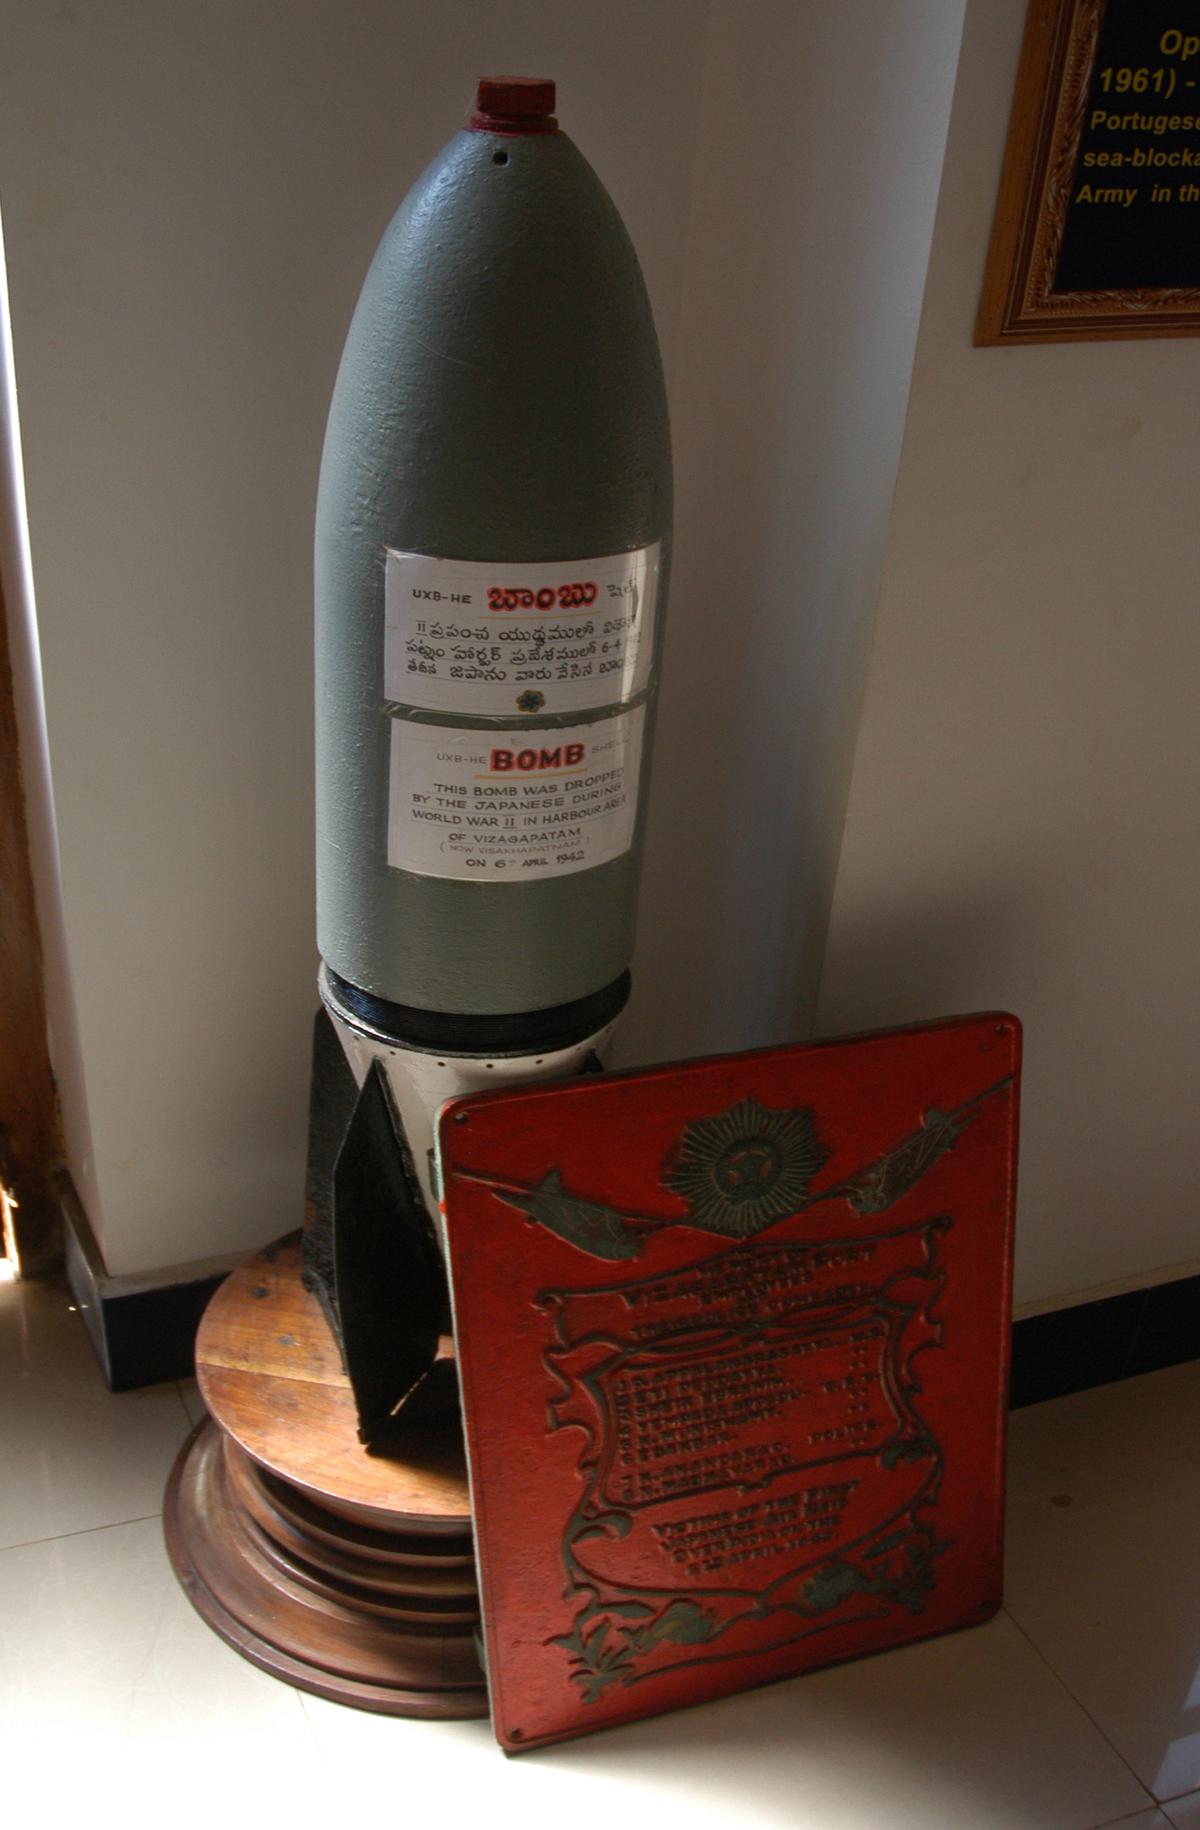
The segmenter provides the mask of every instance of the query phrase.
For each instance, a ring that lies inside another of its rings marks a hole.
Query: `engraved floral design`
[[[578,1614],[570,1634],[557,1636],[549,1643],[561,1645],[568,1653],[572,1678],[580,1685],[585,1703],[596,1702],[611,1683],[634,1683],[639,1675],[637,1660],[663,1643],[681,1646],[705,1644],[725,1631],[712,1611],[685,1599],[674,1601],[657,1613],[652,1607],[639,1602],[601,1604],[593,1601]],[[644,1620],[639,1626],[620,1624],[612,1616],[623,1614]]]
[[[746,1605],[721,1620],[715,1610],[683,1596],[657,1607],[631,1597],[601,1599],[593,1586],[572,1582],[572,1588],[585,1596],[569,1633],[554,1636],[545,1643],[562,1647],[567,1656],[571,1678],[580,1687],[584,1704],[596,1703],[611,1685],[630,1686],[655,1673],[643,1661],[661,1647],[707,1647],[747,1621],[791,1616],[800,1624],[784,1644],[816,1629],[824,1616],[862,1600],[900,1608],[915,1616],[923,1613],[936,1583],[935,1561],[951,1546],[952,1540],[938,1538],[919,1517],[920,1505],[911,1507],[900,1525],[850,1556],[832,1558],[810,1576],[794,1599],[772,1601],[768,1595],[746,1597]],[[566,1547],[568,1568],[572,1563],[570,1539]]]

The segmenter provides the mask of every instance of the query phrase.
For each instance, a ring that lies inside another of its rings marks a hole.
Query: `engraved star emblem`
[[[831,1153],[817,1138],[812,1109],[767,1109],[750,1096],[722,1114],[688,1123],[662,1178],[664,1184],[684,1197],[693,1224],[703,1230],[745,1239],[797,1209],[805,1200],[812,1180]]]

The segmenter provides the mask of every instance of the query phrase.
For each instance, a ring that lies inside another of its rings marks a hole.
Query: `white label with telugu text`
[[[528,564],[445,559],[387,548],[385,567],[384,694],[392,704],[405,708],[507,718],[599,709],[627,702],[645,690],[651,677],[661,545],[596,558]]]
[[[565,875],[606,863],[630,849],[635,826],[645,706],[615,716],[558,729],[456,729],[393,719],[391,727],[388,864],[417,874],[463,881],[511,882]]]

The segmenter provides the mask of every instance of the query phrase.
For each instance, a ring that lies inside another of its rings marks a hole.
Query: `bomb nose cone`
[[[554,112],[556,96],[555,83],[550,79],[516,76],[483,77],[478,84],[475,109],[468,124],[472,130],[513,134],[544,133],[558,130]]]

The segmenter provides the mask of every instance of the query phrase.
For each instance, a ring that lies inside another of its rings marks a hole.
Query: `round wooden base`
[[[185,1444],[169,1482],[165,1512],[167,1547],[188,1598],[218,1634],[250,1660],[296,1686],[359,1708],[404,1716],[465,1717],[487,1714],[487,1694],[475,1647],[479,1613],[466,1479],[458,1418],[415,1426],[400,1455],[369,1456],[358,1441],[353,1401],[337,1349],[319,1305],[300,1284],[300,1243],[290,1240],[250,1261],[224,1283],[209,1306],[197,1337],[197,1377],[210,1417]]]

